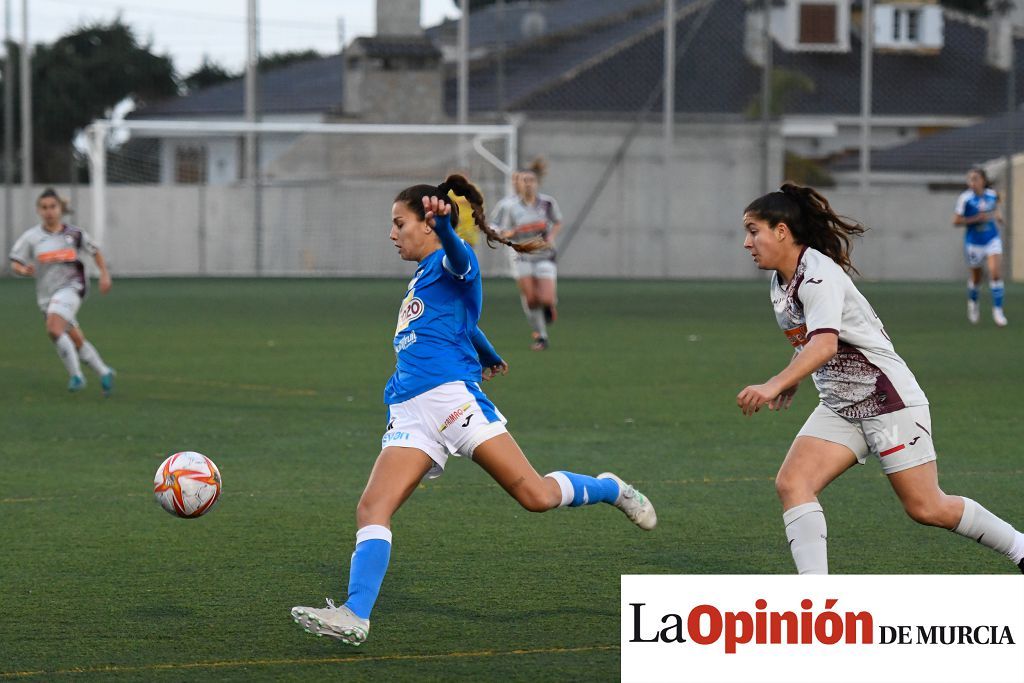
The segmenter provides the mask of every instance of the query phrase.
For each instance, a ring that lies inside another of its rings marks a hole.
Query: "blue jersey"
[[[407,293],[401,304],[393,344],[396,355],[396,370],[385,387],[384,402],[389,405],[400,403],[447,382],[458,381],[480,382],[482,369],[478,353],[471,336],[477,327],[482,307],[482,284],[478,261],[472,249],[468,248],[469,270],[462,278],[450,271],[444,250],[440,248],[421,261],[408,285]]]
[[[969,218],[978,214],[995,210],[998,200],[998,194],[993,189],[985,189],[981,195],[976,195],[973,190],[967,189],[959,195],[956,205],[956,214],[965,218]],[[999,235],[996,221],[986,221],[988,222],[966,225],[965,240],[967,244],[986,245]]]

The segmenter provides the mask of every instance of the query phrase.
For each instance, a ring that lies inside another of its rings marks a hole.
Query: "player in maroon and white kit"
[[[762,384],[747,386],[737,395],[737,404],[748,417],[765,406],[772,410],[788,408],[801,380],[811,375],[821,400],[796,437],[776,477],[776,489],[781,500],[787,537],[799,574],[827,574],[826,519],[816,495],[852,465],[864,462],[869,454],[876,456],[909,517],[922,524],[946,528],[1006,555],[1024,571],[1024,535],[969,498],[944,493],[939,487],[928,400],[904,360],[897,354],[878,316],[851,280],[850,237],[862,234],[864,227],[836,215],[825,198],[811,188],[789,184],[752,202],[744,211],[745,246],[760,269],[774,271],[770,295],[778,323],[796,351],[788,366]]]
[[[36,278],[37,303],[45,316],[46,329],[69,376],[68,391],[77,392],[86,386],[79,361],[83,361],[99,375],[104,396],[109,396],[113,389],[115,371],[105,364],[95,347],[86,339],[77,321],[77,313],[86,294],[88,283],[81,257],[83,253],[93,258],[100,272],[99,289],[105,295],[112,286],[111,276],[98,246],[85,231],[61,221],[65,212],[64,202],[53,189],[47,189],[38,198],[36,208],[42,222],[23,233],[13,246],[9,256],[13,270],[17,275]]]

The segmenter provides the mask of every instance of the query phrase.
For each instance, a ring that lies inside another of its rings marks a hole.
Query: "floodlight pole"
[[[468,42],[469,4],[468,0],[458,0],[461,14],[458,25],[457,74],[457,123],[465,126],[468,122]],[[460,137],[458,148],[458,164],[464,171],[468,173],[467,165],[466,142],[465,138]]]
[[[245,142],[245,171],[246,179],[253,187],[253,219],[255,271],[258,276],[263,273],[263,238],[261,185],[259,175],[259,136],[255,129],[246,133]],[[258,119],[258,57],[259,53],[258,40],[258,0],[248,0],[247,27],[247,56],[245,78],[245,118],[248,123],[255,123]]]
[[[1011,38],[1009,42],[1009,51],[1010,55],[1007,73],[1007,95],[1008,123],[1006,147],[1006,179],[1005,190],[1004,217],[1006,229],[1004,230],[1005,252],[1011,256],[1004,261],[1004,279],[1012,281],[1013,273],[1013,256],[1014,252],[1012,242],[1016,237],[1015,232],[1014,215],[1015,203],[1014,170],[1013,161],[1017,142],[1015,129],[1017,109],[1016,96],[1016,53],[1014,37],[1011,30]],[[1010,21],[1012,9],[1008,7],[1004,16],[1004,21]]]
[[[873,18],[873,0],[864,0],[863,5],[862,52],[861,109],[860,171],[860,191],[865,194],[869,188],[870,160],[870,122],[872,102]]]
[[[11,29],[11,5],[14,0],[5,0],[5,61],[3,77],[4,85],[4,126],[3,147],[4,205],[5,246],[2,256],[6,257],[13,245],[14,237],[13,212],[13,194],[12,189],[14,165],[13,161],[14,145],[14,94],[12,86],[14,71]],[[3,257],[4,269],[9,268],[7,259]]]
[[[29,35],[28,0],[22,0],[22,45],[20,65],[21,122],[22,156],[22,184],[25,194],[24,201],[29,203],[31,195],[33,159],[33,144],[31,89],[31,54],[32,50]]]
[[[675,0],[664,0],[664,59],[663,112],[663,187],[662,196],[664,217],[661,230],[664,242],[662,248],[662,275],[667,277],[669,269],[670,239],[670,227],[672,223],[672,203],[674,178],[672,161],[674,144],[675,86],[676,43],[675,30]]]
[[[771,0],[763,0],[762,42],[763,46],[763,63],[761,89],[761,192],[766,195],[769,191],[771,182],[769,156],[770,144],[770,127],[772,98],[771,93],[771,75],[773,68],[773,46],[770,29]]]

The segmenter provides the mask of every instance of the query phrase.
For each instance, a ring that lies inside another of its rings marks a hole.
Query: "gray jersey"
[[[501,210],[495,212],[496,223],[501,230],[514,230],[512,240],[518,243],[527,242],[536,238],[546,238],[554,224],[562,222],[562,215],[556,201],[548,195],[538,194],[533,204],[528,205],[518,196],[503,200],[499,205]],[[517,259],[531,261],[554,260],[556,255],[554,248],[548,248],[529,253],[517,253]]]
[[[21,235],[12,248],[9,256],[11,260],[36,267],[36,287],[38,304],[44,311],[52,295],[63,288],[73,288],[84,298],[87,287],[84,265],[80,259],[82,252],[94,257],[99,247],[86,232],[76,227],[64,224],[59,231],[51,232],[38,225],[31,228]]]
[[[813,373],[812,377],[824,405],[846,418],[854,419],[878,416],[912,406],[927,405],[927,399],[906,363],[897,355],[880,319],[843,269],[828,257],[813,248],[805,248],[800,257],[793,279],[783,287],[776,272],[772,277],[771,298],[778,323],[798,353],[815,334],[828,332],[838,334],[838,350],[835,356]]]

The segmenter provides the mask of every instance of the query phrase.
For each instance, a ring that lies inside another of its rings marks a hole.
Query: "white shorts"
[[[809,417],[797,436],[810,436],[847,446],[854,454],[860,464],[864,464],[869,453],[878,457],[884,473],[888,475],[935,460],[936,456],[931,435],[930,411],[927,405],[910,407],[874,417],[858,419],[846,419],[820,403]]]
[[[979,244],[965,243],[965,257],[969,268],[977,268],[982,266],[985,262],[988,256],[995,255],[1001,255],[1003,251],[1001,238],[997,236],[984,244]]]
[[[514,257],[512,265],[512,274],[516,280],[528,277],[555,280],[557,277],[557,267],[555,261],[549,260],[528,261],[519,259]]]
[[[68,286],[59,290],[52,295],[44,310],[46,315],[55,314],[67,321],[73,327],[78,327],[76,316],[82,302],[82,299],[77,290]]]
[[[506,420],[476,383],[458,381],[443,384],[408,400],[388,407],[388,426],[382,438],[382,448],[392,446],[415,448],[424,452],[435,463],[424,478],[433,479],[443,474],[449,454],[471,457],[477,446],[493,437],[506,432]]]

